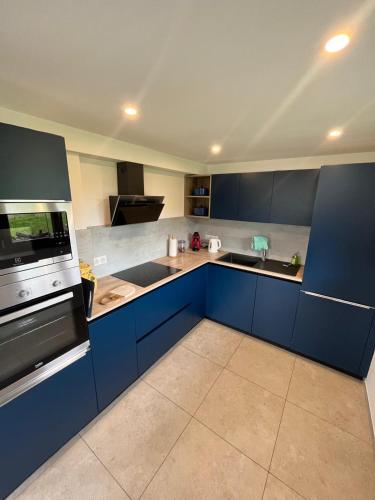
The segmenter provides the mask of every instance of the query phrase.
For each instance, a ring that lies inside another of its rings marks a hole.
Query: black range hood
[[[163,201],[165,196],[144,196],[144,178],[143,165],[130,162],[122,162],[117,164],[118,192],[118,196],[109,196],[111,220],[111,225],[116,226],[157,221],[164,206]]]

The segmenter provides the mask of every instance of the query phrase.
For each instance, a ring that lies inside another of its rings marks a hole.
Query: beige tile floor
[[[47,500],[60,499],[101,500],[112,499],[139,500],[201,500],[233,499],[296,500],[300,499],[345,500],[375,499],[375,462],[372,431],[364,386],[362,382],[205,319],[124,394],[21,486],[10,498]]]

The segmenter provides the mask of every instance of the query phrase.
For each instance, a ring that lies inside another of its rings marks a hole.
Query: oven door
[[[11,393],[15,384],[19,383],[23,378],[41,369],[52,361],[88,341],[88,329],[84,310],[81,285],[77,285],[63,291],[59,294],[50,295],[42,301],[33,301],[8,311],[0,317],[0,400],[10,386]]]
[[[0,275],[69,260],[73,259],[69,232],[68,215],[66,211],[36,211],[0,213]]]

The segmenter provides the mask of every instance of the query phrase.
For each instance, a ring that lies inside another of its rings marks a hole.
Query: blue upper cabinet
[[[295,318],[297,309],[300,287],[298,283],[260,276],[258,276],[252,331],[253,334],[262,338],[286,347],[290,347],[292,338]]]
[[[221,219],[238,220],[238,201],[240,174],[220,174],[212,176],[211,191],[211,218]]]
[[[306,226],[310,226],[312,218],[314,204],[318,182],[320,169],[305,170],[279,171],[275,172],[274,179],[271,209],[270,222],[273,223]]]
[[[319,361],[361,377],[367,373],[369,363],[362,365],[364,353],[367,352],[372,355],[374,344],[368,345],[369,334],[374,315],[374,310],[336,301],[329,298],[318,297],[301,291],[292,344],[292,348],[297,351]]]
[[[71,200],[65,143],[64,138],[59,136],[2,123],[0,124],[0,199],[19,200]]]
[[[375,259],[374,255],[375,243],[375,164],[354,164],[350,165],[322,167],[320,175],[315,204],[303,282],[303,289],[324,295],[334,297],[361,304],[375,306]]]
[[[102,318],[97,319],[89,324],[89,332],[92,350],[93,362],[97,393],[99,410],[103,410],[106,406],[122,392],[136,379],[138,374],[135,329],[135,321],[133,304],[130,304],[114,311]]]
[[[237,329],[250,333],[253,315],[255,295],[257,276],[248,272],[226,267],[219,265],[211,264],[208,270],[207,293],[206,316],[213,320],[220,322]]]
[[[272,194],[273,184],[274,172],[263,172],[261,173],[252,173],[240,174],[239,188],[238,213],[238,220],[257,222],[270,222],[270,214]]]

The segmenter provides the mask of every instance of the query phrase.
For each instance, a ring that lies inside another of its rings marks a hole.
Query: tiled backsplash
[[[146,223],[115,227],[103,226],[98,226],[76,231],[79,258],[93,265],[93,258],[106,255],[107,263],[95,267],[94,271],[97,276],[103,276],[167,255],[168,234],[174,234],[179,239],[190,240],[194,225],[190,220],[183,217],[163,219],[155,222]]]
[[[270,237],[270,249],[268,253],[268,257],[276,259],[289,261],[294,253],[298,252],[301,258],[301,263],[305,263],[308,241],[311,227],[294,226],[236,221],[232,221],[213,219],[208,220],[199,222],[196,226],[202,238],[207,234],[218,236],[221,240],[222,244],[222,249],[229,251],[254,255],[260,255],[255,252],[251,251],[251,236],[256,235],[264,235]]]
[[[100,277],[167,255],[167,243],[169,234],[174,234],[179,239],[184,239],[190,242],[191,235],[196,229],[203,239],[206,234],[216,235],[221,239],[224,250],[257,255],[250,248],[250,239],[252,235],[261,234],[270,237],[270,246],[269,257],[284,260],[290,260],[291,256],[296,252],[300,253],[302,264],[305,260],[310,228],[304,227],[234,221],[212,220],[198,222],[182,217],[177,218],[163,219],[155,222],[116,227],[99,226],[76,231],[79,258],[93,265],[94,257],[107,256],[107,264],[103,264],[94,268],[95,274]]]

